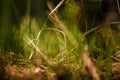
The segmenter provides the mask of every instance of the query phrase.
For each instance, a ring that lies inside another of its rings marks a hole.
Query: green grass
[[[28,0],[27,10],[26,11],[26,15],[21,22],[20,27],[21,29],[19,30],[15,28],[10,31],[9,32],[7,28],[2,27],[5,32],[0,32],[0,38],[1,36],[0,45],[0,55],[3,61],[7,59],[6,58],[5,55],[9,52],[13,52],[17,55],[13,57],[17,60],[18,53],[24,54],[23,55],[27,63],[27,65],[32,65],[28,62],[34,60],[32,59],[37,59],[42,60],[42,61],[45,65],[43,66],[47,67],[46,71],[47,73],[47,77],[52,80],[54,79],[55,80],[55,77],[51,74],[55,73],[57,77],[65,77],[65,80],[88,80],[92,74],[87,71],[84,71],[85,67],[84,61],[83,59],[83,55],[87,50],[87,54],[89,54],[91,59],[95,62],[95,66],[96,66],[99,73],[97,74],[103,73],[101,79],[105,80],[112,76],[111,66],[113,62],[115,62],[113,58],[111,58],[115,55],[114,52],[115,52],[117,56],[118,57],[114,56],[119,60],[119,50],[113,50],[120,44],[119,39],[119,33],[117,36],[109,27],[97,29],[93,28],[92,29],[94,30],[88,30],[87,32],[83,33],[80,31],[78,19],[79,9],[77,5],[74,1],[68,1],[66,4],[65,9],[63,9],[60,13],[56,13],[49,16],[47,18],[44,24],[43,25],[39,25],[39,23],[35,20],[37,19],[30,18],[30,0]],[[8,26],[9,24],[7,20],[6,19],[5,15],[9,15],[9,8],[7,8],[8,12],[3,12],[4,15],[2,15],[3,17],[1,20],[2,26]],[[49,19],[52,23],[52,25],[49,25]],[[89,47],[85,50],[86,45]],[[76,9],[76,11],[73,10]],[[5,66],[4,63],[3,66]]]

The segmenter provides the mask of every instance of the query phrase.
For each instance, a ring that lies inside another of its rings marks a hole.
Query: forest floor
[[[69,67],[65,65],[63,66],[61,65],[64,65],[60,63],[56,63],[58,64],[53,66],[56,66],[52,68],[54,68],[52,72],[50,73],[49,74],[48,66],[43,62],[39,59],[33,59],[26,64],[26,62],[22,55],[19,55],[17,64],[13,63],[16,61],[13,59],[14,53],[10,52],[7,56],[7,65],[4,67],[5,71],[5,80],[120,80],[120,62],[116,62],[112,63],[111,70],[113,71],[109,74],[113,74],[108,78],[106,79],[102,77],[107,73],[104,71],[99,71],[98,73],[100,77],[100,79],[97,79],[93,78],[92,72],[89,70],[89,66],[86,70],[85,66],[83,70],[82,68],[81,71],[80,71],[82,75],[83,76],[79,76],[79,78],[75,78],[75,75],[76,76],[77,76],[73,71],[72,74],[68,74],[69,70],[67,73],[65,67]],[[103,64],[101,64],[104,68],[105,70],[105,64],[103,61]],[[68,77],[70,76],[74,77],[74,78],[69,79],[71,78]],[[93,67],[91,65],[91,71]],[[85,77],[87,78],[84,78]]]

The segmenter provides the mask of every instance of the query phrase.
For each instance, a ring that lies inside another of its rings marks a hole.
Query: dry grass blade
[[[115,21],[117,22],[112,22],[108,25],[115,24],[120,24],[120,21]]]
[[[65,32],[66,35],[69,39],[73,46],[75,46],[76,49],[79,45],[78,44],[78,43],[70,31],[68,30],[66,25],[61,21],[57,15],[58,14],[53,14],[55,15],[49,15],[48,17],[51,21],[52,22],[55,24],[55,27],[60,29],[64,32]],[[50,10],[52,9],[53,5],[51,4],[49,4],[48,7]]]
[[[24,39],[28,44],[30,46],[34,49],[35,49],[36,52],[39,53],[42,58],[50,65],[54,64],[52,63],[54,62],[51,62],[45,54],[36,46],[34,42],[29,39],[29,37],[26,37],[26,39]]]
[[[113,56],[111,56],[111,58],[118,62],[120,62],[120,59],[117,58]]]
[[[55,12],[64,2],[66,0],[61,0],[57,6],[49,13],[49,16]]]
[[[120,9],[119,0],[117,0],[117,5],[119,14],[120,16]]]
[[[35,40],[36,44],[40,43],[39,42],[39,38],[42,30],[40,30],[37,35],[36,39]],[[29,55],[29,59],[31,59],[35,51],[34,48],[31,52],[30,57]]]
[[[89,54],[88,49],[87,48],[89,47],[85,46],[85,52],[83,54],[83,58],[85,66],[87,67],[89,71],[91,76],[93,79],[94,80],[100,80],[99,76],[97,72],[97,70],[92,61],[88,54]]]
[[[86,36],[96,30],[100,28],[98,26],[94,28],[93,28],[88,31],[84,33],[84,36]]]
[[[72,34],[67,28],[65,24],[61,21],[60,21],[58,17],[57,18],[53,17],[50,18],[52,18],[56,21],[54,22],[56,26],[57,26],[64,32],[65,32],[66,35],[69,39],[73,46],[75,46],[77,48],[79,46],[78,43]]]

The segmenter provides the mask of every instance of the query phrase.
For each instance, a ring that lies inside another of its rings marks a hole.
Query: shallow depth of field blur
[[[102,0],[43,0],[45,1],[39,0],[0,0],[0,75],[1,80],[119,80],[120,78],[120,31],[119,33],[120,26],[118,23],[117,27],[117,31],[110,27],[109,23],[106,21],[100,21],[99,16],[97,15],[101,7]]]

